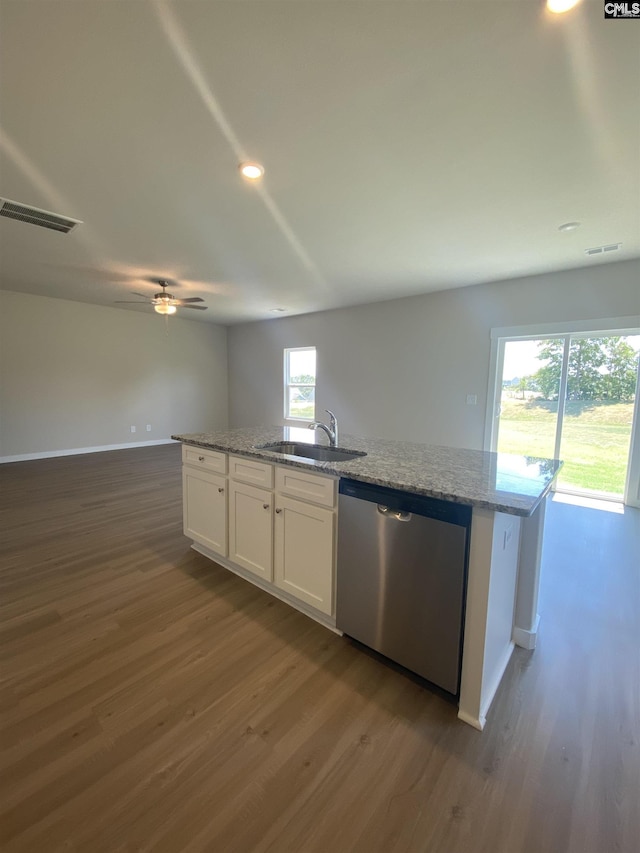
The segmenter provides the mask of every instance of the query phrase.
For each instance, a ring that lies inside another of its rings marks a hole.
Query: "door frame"
[[[497,446],[497,425],[502,389],[502,376],[504,361],[504,349],[507,341],[543,338],[564,337],[568,335],[587,334],[597,337],[611,335],[638,335],[640,328],[640,315],[626,317],[599,319],[595,320],[537,324],[533,325],[495,328],[491,329],[491,348],[484,435],[484,450],[495,451]],[[640,369],[639,367],[631,430],[628,466],[623,501],[625,505],[640,507]]]

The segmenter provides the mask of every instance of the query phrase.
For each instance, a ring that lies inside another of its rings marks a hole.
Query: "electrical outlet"
[[[131,434],[136,433],[136,427],[135,425],[131,425],[130,430]]]
[[[147,424],[146,426],[146,430],[147,432],[151,432],[152,426],[151,428],[151,424]]]
[[[477,395],[473,394],[468,394],[466,397],[466,404],[469,405],[476,405],[477,403]]]

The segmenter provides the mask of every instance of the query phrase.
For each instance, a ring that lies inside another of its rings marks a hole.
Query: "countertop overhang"
[[[562,464],[559,460],[380,439],[341,435],[340,448],[365,452],[366,456],[343,462],[322,462],[260,449],[259,445],[291,440],[294,436],[289,427],[267,427],[172,435],[172,439],[187,444],[260,459],[270,462],[351,479],[421,495],[525,517],[530,516],[548,492]],[[295,428],[295,441],[303,441],[304,430]],[[314,444],[314,436],[309,432],[308,443]]]

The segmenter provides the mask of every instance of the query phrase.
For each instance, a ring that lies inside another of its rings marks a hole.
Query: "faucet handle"
[[[338,447],[338,424],[337,419],[334,413],[329,410],[325,410],[330,417],[330,440],[331,446]]]

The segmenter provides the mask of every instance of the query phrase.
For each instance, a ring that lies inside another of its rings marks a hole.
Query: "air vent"
[[[0,199],[0,216],[28,223],[63,233],[69,233],[76,225],[81,224],[81,221],[66,217],[6,199]]]
[[[622,244],[620,243],[615,243],[602,246],[589,248],[585,250],[585,254],[590,255],[588,256],[596,255],[618,251]]]

